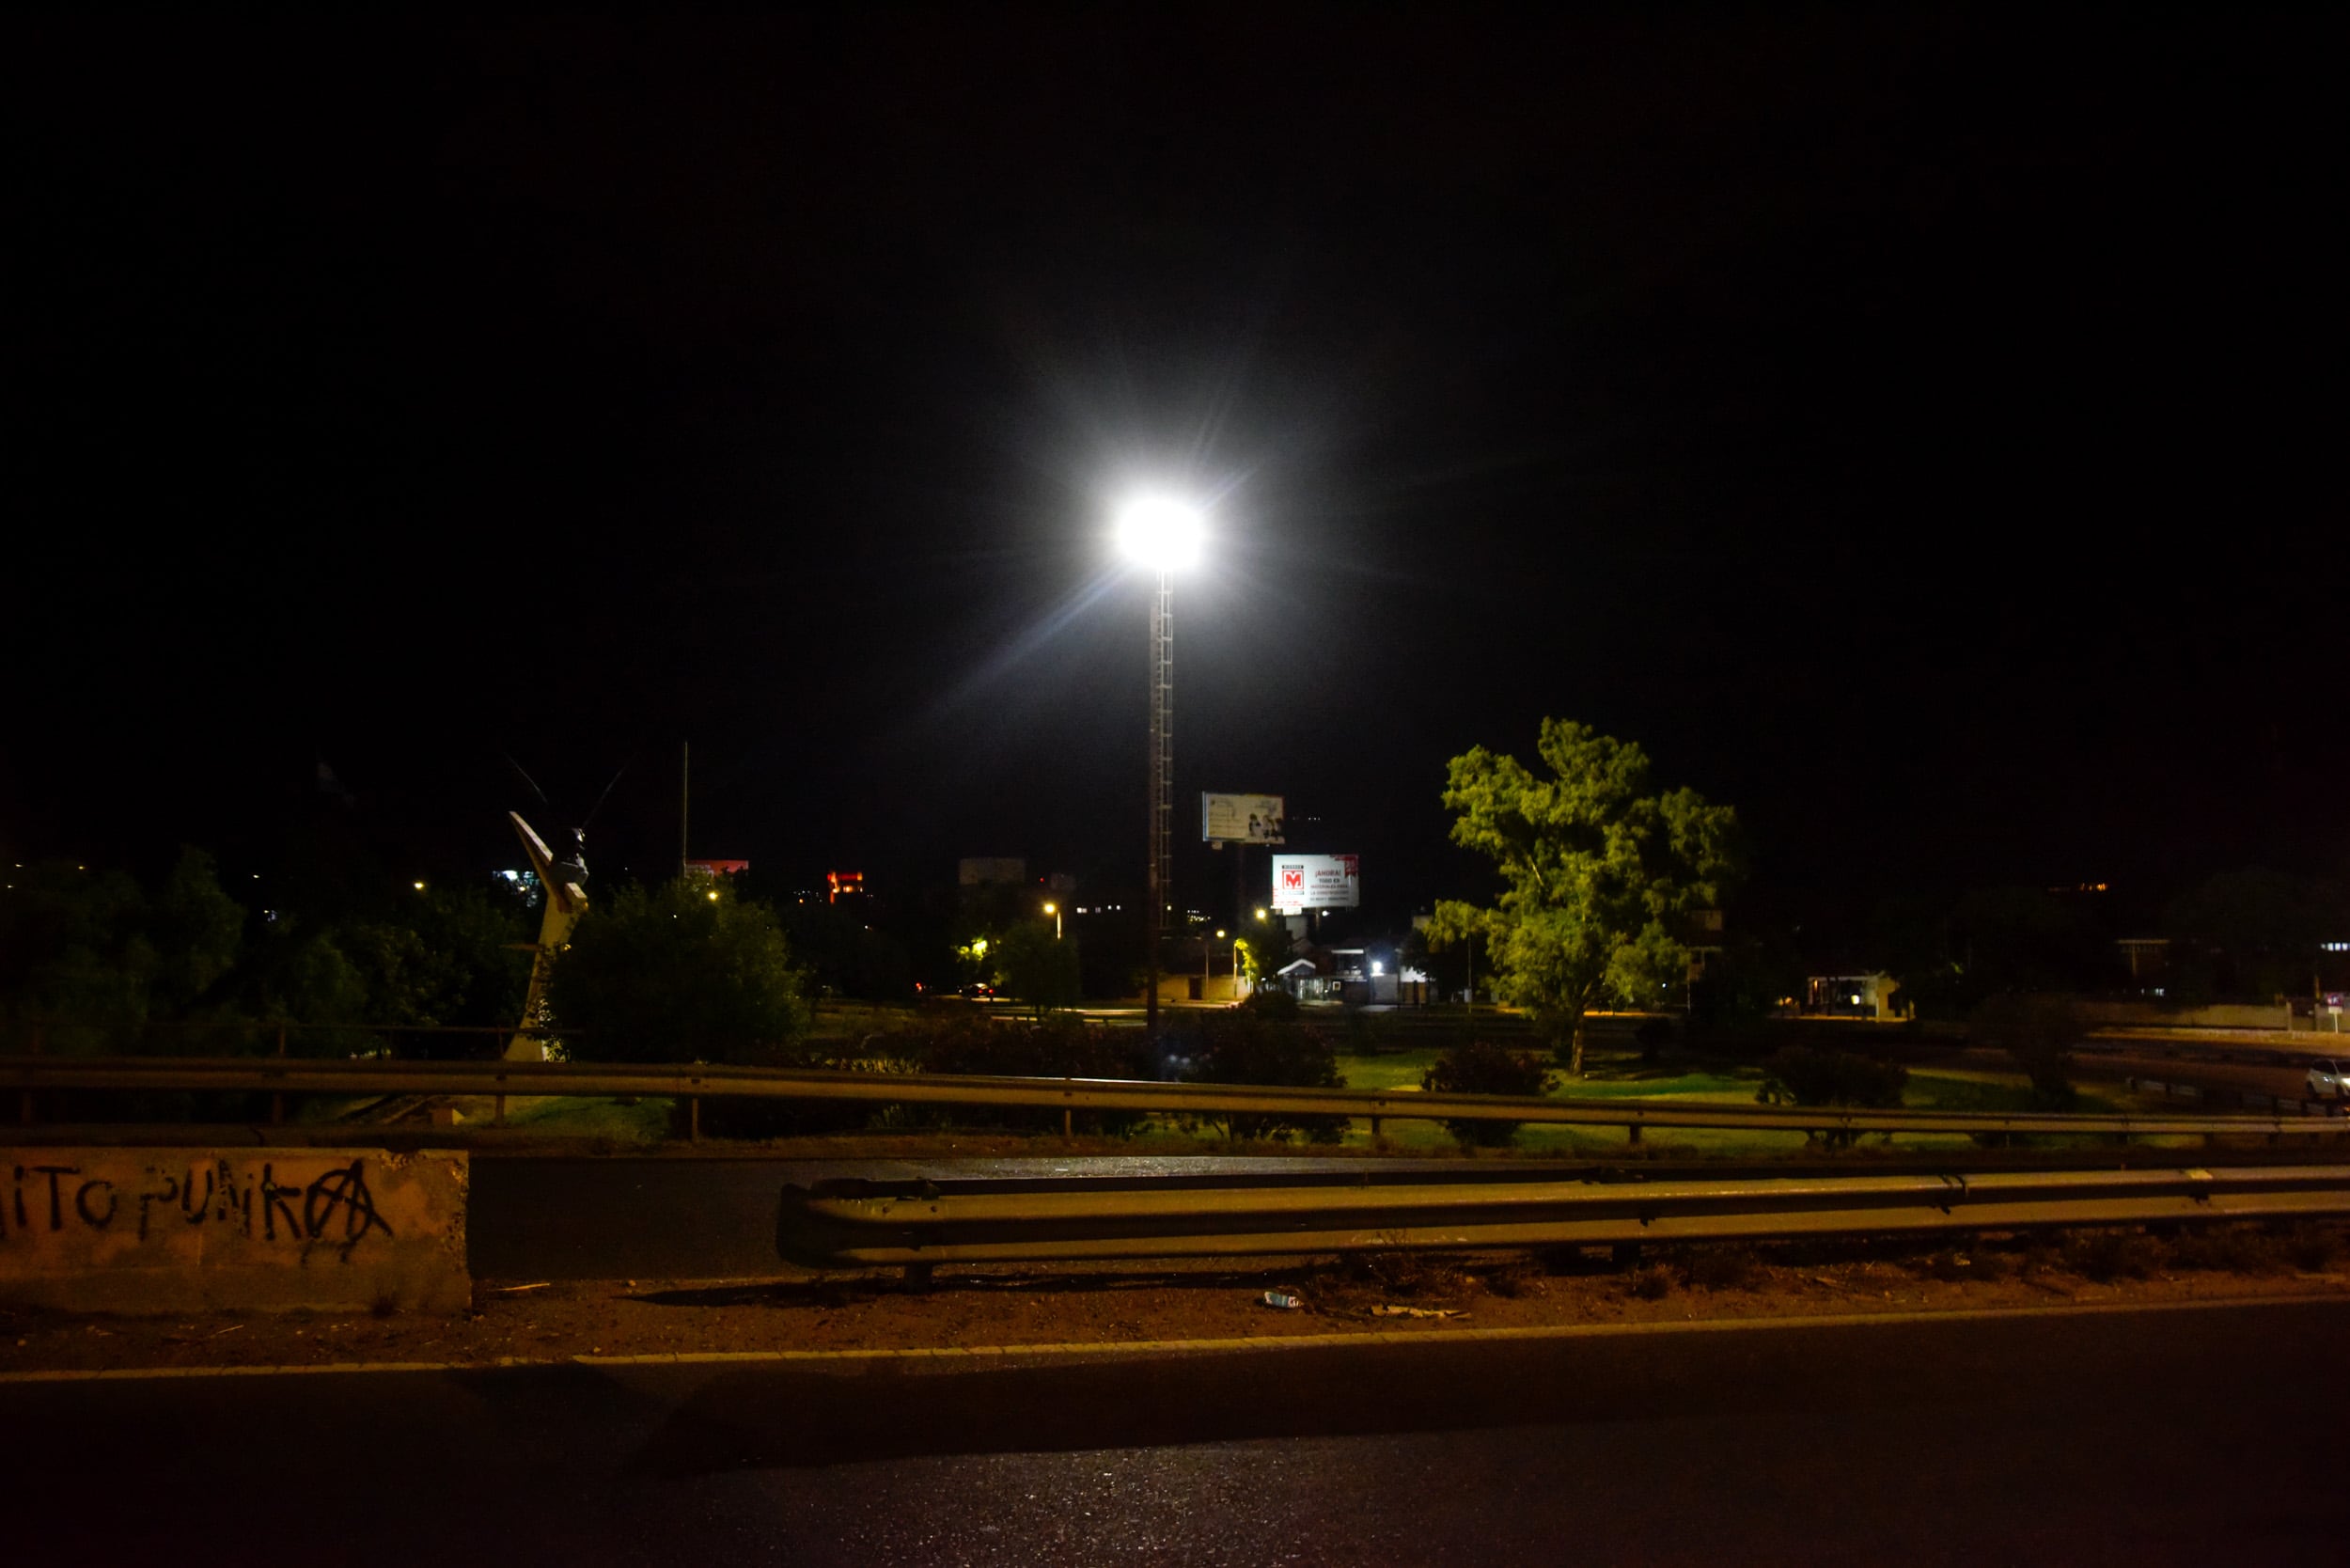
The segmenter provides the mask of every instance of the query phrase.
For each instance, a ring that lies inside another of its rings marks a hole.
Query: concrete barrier
[[[0,1146],[0,1303],[70,1310],[149,1313],[211,1309],[462,1311],[471,1304],[465,1228],[470,1163],[463,1152],[431,1151],[402,1154],[369,1149],[145,1149]]]

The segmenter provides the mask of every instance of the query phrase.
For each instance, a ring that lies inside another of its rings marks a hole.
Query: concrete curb
[[[1031,1357],[1136,1357],[1255,1353],[1370,1345],[1414,1345],[1622,1338],[1653,1335],[1810,1329],[2211,1310],[2259,1306],[2346,1306],[2350,1297],[2299,1294],[2157,1303],[2088,1303],[2027,1307],[1484,1328],[1389,1330],[1215,1339],[833,1350],[682,1353],[632,1356],[578,1355],[542,1358],[503,1357],[478,1361],[332,1363],[306,1365],[0,1372],[0,1387],[33,1384],[400,1372],[470,1372],[569,1367],[609,1368],[822,1364],[899,1360],[971,1363]]]

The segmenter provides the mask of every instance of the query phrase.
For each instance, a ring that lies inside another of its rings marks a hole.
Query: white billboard
[[[1353,855],[1275,855],[1272,860],[1272,906],[1283,915],[1301,914],[1310,910],[1359,907],[1359,856]]]
[[[1285,798],[1277,795],[1202,793],[1202,840],[1213,843],[1232,842],[1277,845],[1284,841]]]

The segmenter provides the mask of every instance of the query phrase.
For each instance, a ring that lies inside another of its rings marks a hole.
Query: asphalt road
[[[2350,1305],[2327,1303],[2171,1311],[1333,1348],[1048,1365],[885,1361],[353,1373],[0,1385],[8,1542],[25,1563],[2336,1563],[2343,1560],[2342,1483],[2350,1450],[2334,1374]]]

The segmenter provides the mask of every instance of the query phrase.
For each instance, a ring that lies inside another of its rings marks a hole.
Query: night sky
[[[853,866],[901,888],[950,878],[957,855],[1018,855],[1110,894],[1141,862],[1145,584],[1109,551],[1108,514],[1137,485],[1211,501],[1209,559],[1177,586],[1177,788],[1286,792],[1299,848],[1358,852],[1378,917],[1484,887],[1444,839],[1444,762],[1474,743],[1528,753],[1545,713],[1643,743],[1664,777],[1740,808],[1758,866],[1748,918],[1848,925],[1888,893],[2097,879],[2154,893],[2227,865],[2350,874],[2344,792],[2340,42],[2320,13],[1947,8],[1512,24],[1390,9],[851,10],[773,24],[418,25],[62,24],[11,26],[6,735],[0,742],[0,850],[152,867],[183,840],[261,865],[327,763],[388,855],[442,875],[517,863],[502,812],[535,805],[509,753],[573,817],[625,766],[589,836],[599,876],[675,863],[680,741],[694,746],[694,849],[806,879]],[[1178,892],[1230,876],[1193,844],[1178,855]]]

